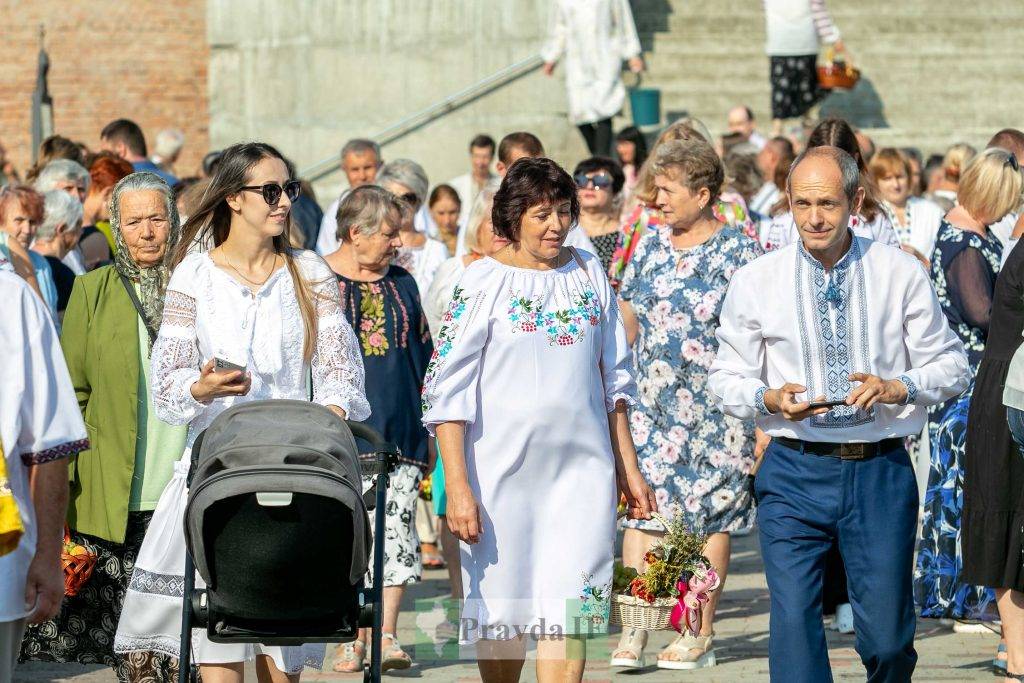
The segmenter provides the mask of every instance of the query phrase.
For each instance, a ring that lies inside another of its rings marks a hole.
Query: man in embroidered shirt
[[[24,530],[14,550],[0,557],[0,681],[11,681],[26,623],[39,623],[55,616],[65,593],[60,558],[62,531],[68,500],[68,458],[88,448],[87,433],[51,317],[40,300],[20,278],[9,272],[0,272],[0,298],[4,303],[3,322],[0,329],[0,403],[0,456],[6,460],[6,493],[13,496]]]
[[[709,376],[709,390],[724,413],[756,422],[772,439],[755,481],[761,544],[771,598],[769,655],[772,681],[815,682],[831,680],[821,609],[823,570],[827,550],[837,540],[846,565],[857,634],[856,646],[871,681],[910,681],[916,661],[911,579],[918,496],[913,468],[902,443],[903,437],[920,432],[926,419],[925,407],[960,393],[967,386],[967,360],[961,344],[948,326],[926,274],[914,258],[894,247],[854,236],[847,226],[863,200],[854,159],[834,146],[807,150],[793,164],[786,187],[802,241],[757,259],[735,273],[723,305],[717,337],[720,347]],[[813,407],[811,401],[843,401],[836,407]]]

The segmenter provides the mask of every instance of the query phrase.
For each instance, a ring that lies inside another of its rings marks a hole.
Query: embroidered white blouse
[[[443,242],[428,237],[420,247],[400,247],[391,262],[405,269],[412,275],[417,285],[422,300],[428,292],[438,269],[449,257],[448,249]]]
[[[30,610],[25,607],[24,592],[28,570],[35,553],[38,529],[29,486],[29,467],[69,457],[88,448],[87,433],[51,316],[43,303],[23,280],[12,272],[0,272],[0,298],[3,302],[0,331],[0,400],[0,442],[6,467],[7,482],[17,504],[24,530],[17,547],[0,559],[0,622],[22,619]]]
[[[912,247],[930,261],[934,247],[938,229],[945,212],[935,203],[927,199],[915,197],[910,197],[905,208],[906,223],[900,225],[896,219],[894,207],[884,201],[882,205],[901,243]]]
[[[215,265],[207,252],[191,254],[178,265],[169,282],[160,331],[153,348],[151,378],[155,412],[160,419],[170,424],[189,424],[188,447],[221,411],[237,403],[270,398],[309,400],[307,377],[311,371],[313,401],[323,405],[334,405],[344,410],[349,419],[363,421],[371,412],[364,391],[364,372],[357,340],[341,309],[335,275],[323,260],[310,251],[292,252],[316,299],[317,337],[315,348],[310,364],[303,359],[304,327],[292,278],[286,266],[276,270],[256,294]],[[190,388],[199,377],[201,365],[214,357],[246,367],[253,381],[247,395],[217,398],[206,404],[195,401]]]
[[[791,212],[787,212],[763,221],[759,227],[759,239],[766,252],[780,249],[786,246],[800,241],[799,232]],[[872,221],[868,222],[864,217],[857,215],[850,217],[849,226],[856,236],[862,237],[893,246],[899,247],[901,243],[886,213],[880,211]]]
[[[968,384],[968,365],[963,346],[948,325],[924,268],[912,255],[857,236],[846,255],[828,272],[798,243],[759,258],[735,272],[723,305],[717,337],[720,347],[710,370],[709,390],[725,413],[744,419],[756,417],[758,425],[769,434],[820,442],[868,442],[920,433],[926,418],[926,407],[961,393]],[[845,398],[854,386],[847,377],[857,371],[903,381],[908,390],[907,405],[877,405],[868,413],[846,406],[796,423],[766,412],[763,397],[768,388],[779,388],[789,381],[809,388],[803,400],[823,395],[832,400]]]

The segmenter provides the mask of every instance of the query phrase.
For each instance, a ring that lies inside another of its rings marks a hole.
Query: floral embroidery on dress
[[[453,291],[453,295],[448,307],[441,320],[442,325],[435,340],[434,349],[424,377],[422,393],[425,396],[428,387],[435,377],[438,367],[443,360],[451,351],[456,334],[459,328],[459,321],[466,311],[469,298],[465,294],[465,289],[457,285]],[[430,408],[428,401],[424,398],[421,403],[424,414]]]
[[[528,299],[514,294],[510,297],[507,314],[512,327],[512,332],[534,333],[540,330],[547,336],[549,345],[568,346],[575,344],[584,338],[587,323],[594,328],[600,323],[601,307],[596,294],[593,290],[588,289],[574,297],[570,308],[551,311],[543,311],[539,297]]]
[[[582,572],[583,586],[581,590],[579,614],[582,622],[595,626],[601,626],[607,623],[610,609],[611,582],[602,587],[597,587],[592,585],[593,574]]]
[[[359,336],[363,354],[367,356],[385,355],[390,347],[386,333],[386,318],[384,308],[384,295],[378,283],[362,283],[360,287],[363,295],[360,305],[361,320],[359,327]]]

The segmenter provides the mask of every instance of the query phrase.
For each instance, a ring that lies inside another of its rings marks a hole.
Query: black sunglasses
[[[419,203],[419,199],[417,195],[413,192],[408,192],[403,194],[397,195],[399,199],[403,200],[411,206],[417,206]]]
[[[285,183],[284,187],[276,183],[270,183],[260,186],[244,186],[240,188],[241,191],[260,192],[268,205],[275,206],[283,193],[287,195],[288,199],[292,202],[296,202],[301,190],[301,183],[297,180],[292,180]]]
[[[585,174],[579,174],[574,177],[575,183],[579,189],[585,189],[591,185],[596,189],[602,190],[610,187],[614,184],[611,177],[604,173],[600,173],[588,178]]]
[[[1007,158],[1003,164],[1010,166],[1012,170],[1016,172],[1020,172],[1020,166],[1018,161],[1015,155],[1011,152],[1007,152]]]

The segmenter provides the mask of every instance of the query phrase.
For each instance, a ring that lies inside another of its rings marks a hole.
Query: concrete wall
[[[215,147],[249,137],[275,142],[302,167],[335,153],[346,138],[375,132],[505,66],[537,52],[544,39],[549,0],[208,0],[211,142]],[[1024,125],[1024,0],[1000,0],[966,3],[961,0],[830,0],[829,7],[866,78],[856,92],[833,95],[824,105],[825,111],[846,115],[884,144],[917,144],[928,153],[962,139],[980,146],[998,127]],[[650,69],[644,84],[663,89],[663,111],[686,111],[703,119],[715,134],[722,132],[727,107],[743,102],[752,107],[767,129],[770,110],[761,3],[756,0],[631,0]],[[523,128],[539,134],[551,156],[568,166],[586,154],[576,130],[567,123],[563,81],[535,73],[386,147],[385,158],[407,156],[424,163],[432,182],[441,182],[465,170],[467,141],[478,131],[497,137]],[[317,185],[323,203],[329,200],[343,181],[338,174]]]
[[[161,128],[178,127],[186,134],[186,145],[177,168],[181,175],[193,174],[208,146],[206,100],[208,51],[205,39],[206,0],[179,0],[173,3],[150,0],[92,0],[83,3],[64,0],[0,0],[3,30],[0,42],[0,139],[23,174],[31,159],[31,104],[36,75],[39,24],[46,27],[46,47],[50,58],[49,87],[54,104],[54,131],[98,150],[100,129],[111,120],[122,117],[131,118],[142,127],[150,144]]]
[[[834,93],[822,105],[822,113],[836,113],[867,129],[878,144],[915,144],[925,151],[940,151],[959,140],[982,146],[995,131],[1005,126],[1024,127],[1024,2],[1020,0],[902,0],[828,0],[830,12],[864,77],[854,92]],[[703,119],[716,134],[721,132],[728,107],[744,102],[753,108],[765,129],[769,128],[770,98],[762,3],[754,0],[633,0],[637,22],[648,38],[649,81],[662,88],[666,109],[685,110]]]
[[[215,146],[257,136],[278,145],[302,167],[336,153],[347,138],[370,135],[508,65],[539,51],[547,20],[547,0],[359,0],[312,2],[297,0],[259,0],[247,3],[209,0],[208,21],[210,46],[211,141]],[[568,125],[562,81],[536,72],[384,148],[385,158],[411,157],[423,163],[433,184],[467,171],[469,138],[482,131],[496,138],[514,130],[527,129],[541,137],[550,155],[569,164],[586,151],[575,130]],[[322,204],[330,200],[343,180],[338,173],[317,186]]]

